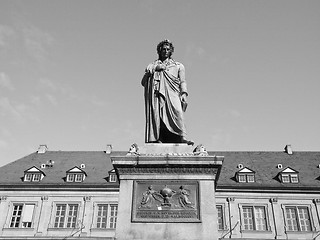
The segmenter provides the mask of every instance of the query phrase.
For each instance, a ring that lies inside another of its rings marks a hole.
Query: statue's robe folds
[[[185,69],[182,64],[171,59],[168,59],[164,62],[157,60],[147,66],[146,70],[141,82],[145,89],[145,105],[146,121],[145,142],[155,142],[159,140],[160,134],[160,125],[161,121],[171,133],[181,136],[182,140],[186,138],[186,132],[181,101],[181,93],[187,93],[187,88],[185,78]],[[161,71],[156,71],[156,66],[160,64],[166,64],[166,69]]]

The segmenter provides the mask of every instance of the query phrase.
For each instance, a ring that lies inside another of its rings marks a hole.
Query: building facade
[[[114,239],[117,225],[117,216],[119,189],[119,182],[111,164],[110,151],[73,152],[69,151],[48,151],[47,146],[40,146],[38,151],[0,168],[0,239]],[[217,222],[220,238],[247,239],[320,239],[320,220],[319,216],[320,206],[320,152],[294,152],[288,145],[283,152],[210,152],[209,155],[224,156],[224,161],[219,175],[216,180],[215,195],[217,214]],[[120,155],[127,152],[119,152]]]

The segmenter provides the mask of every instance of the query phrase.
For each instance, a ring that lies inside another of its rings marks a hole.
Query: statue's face
[[[163,45],[160,53],[161,57],[161,58],[165,59],[169,57],[170,57],[171,53],[171,47],[168,45]]]

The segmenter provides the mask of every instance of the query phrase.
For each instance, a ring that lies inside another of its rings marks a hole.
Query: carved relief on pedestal
[[[156,222],[199,222],[200,220],[199,214],[198,193],[198,182],[158,181],[151,182],[141,181],[136,181],[135,184],[133,199],[134,199],[132,218],[133,222],[149,222],[147,221]]]

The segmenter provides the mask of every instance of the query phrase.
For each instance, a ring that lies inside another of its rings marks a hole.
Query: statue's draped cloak
[[[161,119],[169,131],[186,139],[186,129],[184,123],[183,112],[181,104],[181,94],[187,92],[185,77],[185,69],[182,64],[171,59],[168,59],[163,62],[167,66],[166,70],[160,71],[155,71],[156,66],[162,63],[159,59],[147,66],[142,82],[145,89],[145,103],[146,123],[145,142],[154,142],[160,139],[160,124]]]

